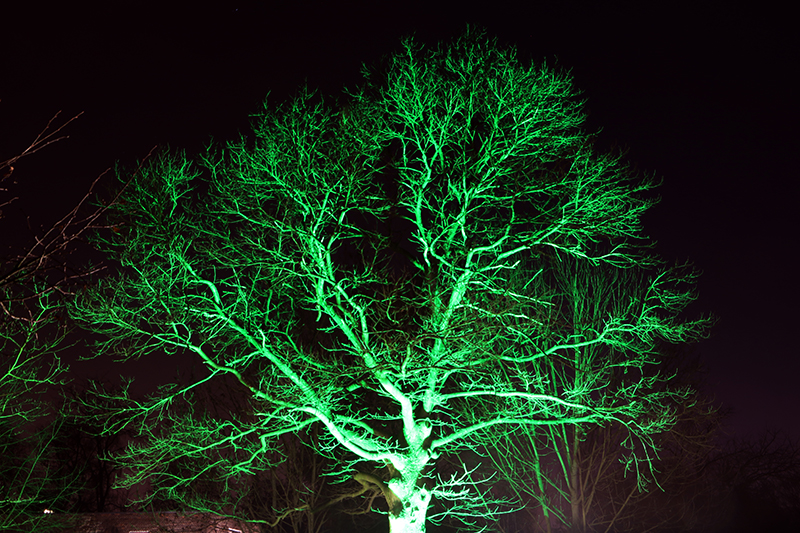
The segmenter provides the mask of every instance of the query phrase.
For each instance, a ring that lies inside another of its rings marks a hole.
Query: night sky
[[[779,427],[799,438],[800,366],[798,355],[797,206],[798,111],[797,106],[798,31],[789,24],[794,17],[771,2],[753,2],[751,8],[726,6],[727,2],[696,2],[707,7],[654,2],[586,7],[574,2],[467,2],[372,2],[340,8],[336,2],[217,2],[214,8],[188,4],[116,1],[89,8],[62,2],[58,7],[0,8],[0,161],[22,151],[57,110],[65,117],[85,112],[68,130],[70,137],[19,163],[15,172],[19,199],[0,228],[7,243],[25,234],[21,214],[43,225],[69,210],[83,196],[92,180],[118,161],[130,167],[157,145],[199,151],[210,139],[227,140],[248,129],[249,119],[269,92],[271,102],[279,103],[305,82],[329,95],[359,82],[359,66],[398,49],[400,37],[413,33],[426,44],[447,40],[463,32],[467,23],[483,27],[504,44],[517,45],[521,57],[569,68],[587,100],[590,129],[602,128],[601,147],[624,146],[640,169],[663,179],[662,202],[646,220],[646,231],[659,242],[657,250],[669,260],[692,260],[703,273],[695,313],[712,313],[720,319],[710,338],[693,348],[706,369],[704,390],[733,412],[730,422],[741,434]],[[87,375],[101,367],[98,362],[75,366]]]

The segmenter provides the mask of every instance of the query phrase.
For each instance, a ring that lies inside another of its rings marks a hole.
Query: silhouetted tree
[[[60,468],[67,472],[74,472],[72,495],[69,501],[69,511],[78,513],[122,511],[128,509],[128,491],[115,489],[116,481],[119,476],[119,467],[112,456],[126,446],[133,433],[133,428],[122,425],[114,432],[105,432],[103,423],[96,418],[97,409],[102,408],[104,412],[112,408],[106,400],[103,405],[98,405],[88,398],[91,394],[91,389],[87,386],[73,384],[66,389],[63,406],[60,410],[61,428],[52,445],[52,452]]]
[[[716,490],[716,516],[728,518],[727,531],[793,531],[800,527],[800,444],[780,431],[768,431],[757,438],[731,438],[702,468],[703,475],[713,483]]]

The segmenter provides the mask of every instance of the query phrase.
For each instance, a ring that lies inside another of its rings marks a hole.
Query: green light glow
[[[485,470],[461,456],[488,447],[521,428],[563,428],[613,424],[625,429],[632,466],[646,465],[653,452],[652,435],[668,428],[673,418],[667,406],[676,393],[662,386],[670,380],[640,370],[653,363],[659,342],[684,342],[700,336],[708,321],[681,321],[675,317],[692,299],[692,275],[660,267],[641,235],[640,218],[654,202],[644,197],[655,184],[639,178],[615,155],[594,153],[569,76],[549,68],[519,64],[514,53],[471,31],[450,45],[427,51],[408,39],[383,71],[367,72],[364,87],[350,92],[340,110],[308,90],[275,110],[265,109],[255,122],[255,147],[240,141],[207,152],[196,165],[180,153],[164,155],[132,177],[110,223],[116,230],[100,244],[123,264],[125,273],[78,298],[73,314],[92,330],[106,336],[98,351],[133,358],[188,350],[206,364],[211,378],[233,377],[249,392],[252,415],[221,422],[190,414],[178,419],[166,408],[199,384],[165,390],[146,403],[129,401],[126,416],[154,418],[145,428],[168,423],[169,435],[154,432],[128,452],[133,483],[147,478],[172,497],[182,497],[197,476],[212,473],[234,492],[243,475],[272,467],[277,437],[317,423],[324,427],[318,451],[338,461],[338,478],[369,484],[382,492],[393,533],[423,532],[426,520],[454,520],[462,526],[479,528],[510,503],[480,488]],[[189,461],[198,468],[194,475],[176,476],[163,466],[172,461]],[[374,465],[385,468],[384,480],[368,473]],[[462,467],[445,466],[445,455]],[[610,379],[618,369],[626,379]]]

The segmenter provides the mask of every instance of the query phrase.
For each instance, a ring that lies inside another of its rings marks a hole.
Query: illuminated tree
[[[204,458],[186,458],[170,462],[168,469],[170,476],[185,477],[193,481],[176,488],[170,483],[160,484],[164,477],[140,480],[148,486],[154,496],[148,500],[148,509],[155,511],[201,511],[215,513],[228,509],[241,519],[261,522],[284,531],[299,533],[318,533],[329,526],[332,514],[346,504],[345,512],[354,514],[366,512],[362,506],[353,508],[353,504],[364,503],[360,500],[352,501],[368,491],[361,490],[354,494],[340,487],[333,486],[327,474],[329,460],[314,451],[319,439],[319,427],[312,426],[296,434],[284,434],[275,442],[272,460],[282,463],[276,469],[257,471],[241,480],[232,491],[227,483],[220,482],[220,473],[202,463]],[[257,416],[247,391],[235,379],[219,380],[199,390],[195,388],[190,400],[170,407],[170,422],[162,418],[157,425],[142,423],[137,435],[152,442],[172,434],[186,416],[206,416],[217,420],[240,419],[252,419]],[[380,491],[372,491],[373,500]],[[199,460],[201,464],[193,464],[192,459]],[[103,391],[105,399],[112,396]]]
[[[631,387],[647,387],[647,401],[658,400],[659,409],[645,410],[635,424],[660,424],[661,431],[647,431],[647,443],[633,436],[623,424],[562,424],[543,427],[522,426],[506,434],[506,439],[493,443],[488,455],[515,496],[526,503],[527,522],[549,532],[555,523],[574,531],[643,531],[649,525],[663,527],[689,521],[687,491],[699,478],[698,471],[713,447],[718,418],[714,410],[685,384],[691,370],[671,348],[670,343],[685,340],[664,335],[655,343],[629,338],[619,344],[591,344],[561,351],[557,358],[540,359],[530,364],[545,389],[555,396],[570,390],[573,396],[600,395]],[[680,297],[674,302],[683,305],[696,275],[685,267],[676,267],[651,277],[647,271],[595,267],[573,258],[558,258],[547,268],[553,289],[551,321],[583,338],[601,330],[609,316],[641,315],[656,292]],[[651,357],[634,371],[630,368],[630,351],[647,350]],[[647,507],[658,499],[660,512],[648,516]],[[656,487],[646,491],[648,482],[653,480],[653,469],[659,473]]]
[[[571,427],[554,427],[514,436],[493,449],[489,455],[495,460],[503,483],[498,483],[527,504],[524,510],[501,519],[501,531],[552,531],[564,526],[570,531],[691,531],[709,530],[698,526],[712,524],[714,487],[703,471],[713,449],[715,415],[691,398],[678,407],[676,425],[654,438],[659,454],[653,461],[657,482],[642,490],[637,478],[625,469],[625,448],[619,446],[626,436],[624,427],[617,425],[593,426],[584,431],[573,431]]]
[[[337,107],[307,90],[276,110],[266,109],[256,120],[254,145],[244,139],[208,153],[195,165],[181,153],[165,154],[135,177],[114,209],[113,229],[100,244],[122,264],[125,272],[75,301],[75,316],[104,337],[98,351],[131,358],[189,351],[206,364],[210,374],[197,382],[228,375],[243,383],[258,408],[254,420],[184,416],[171,435],[131,448],[129,457],[141,475],[178,489],[192,479],[170,476],[162,466],[172,460],[192,460],[198,475],[211,470],[232,492],[245,474],[274,466],[270,459],[277,437],[321,425],[318,451],[338,460],[338,477],[381,489],[392,532],[424,532],[426,522],[454,518],[467,527],[495,514],[508,502],[491,498],[475,463],[465,460],[458,470],[442,470],[443,459],[488,446],[519,427],[616,424],[625,429],[630,465],[646,465],[652,454],[652,436],[673,423],[668,403],[675,393],[643,369],[656,361],[653,351],[662,338],[678,343],[700,335],[707,321],[682,321],[676,317],[693,297],[649,252],[639,222],[653,201],[646,196],[655,183],[638,178],[617,155],[597,153],[581,126],[585,118],[569,77],[550,68],[521,64],[514,54],[470,30],[449,46],[426,50],[410,40]],[[638,300],[612,302],[601,322],[582,328],[564,321],[553,267],[561,260],[620,282],[628,271],[646,287]],[[604,373],[551,385],[538,368],[557,363],[576,350],[613,354],[605,363],[630,373],[625,382],[607,382]],[[167,417],[169,404],[194,386],[164,388],[147,403],[130,401],[130,416]],[[375,464],[384,468],[383,477],[371,473]]]

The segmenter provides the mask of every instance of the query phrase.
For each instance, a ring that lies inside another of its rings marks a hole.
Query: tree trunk
[[[573,435],[572,450],[570,456],[570,476],[569,483],[572,530],[578,532],[582,532],[586,531],[585,517],[583,506],[583,495],[581,491],[582,486],[580,478],[579,463],[579,445],[580,437],[577,425],[573,430]]]
[[[389,513],[390,533],[425,533],[426,529],[426,516],[432,495],[431,491],[424,488],[415,486],[411,487],[403,487],[401,483],[389,482],[389,485],[398,497],[399,503],[395,509]]]

